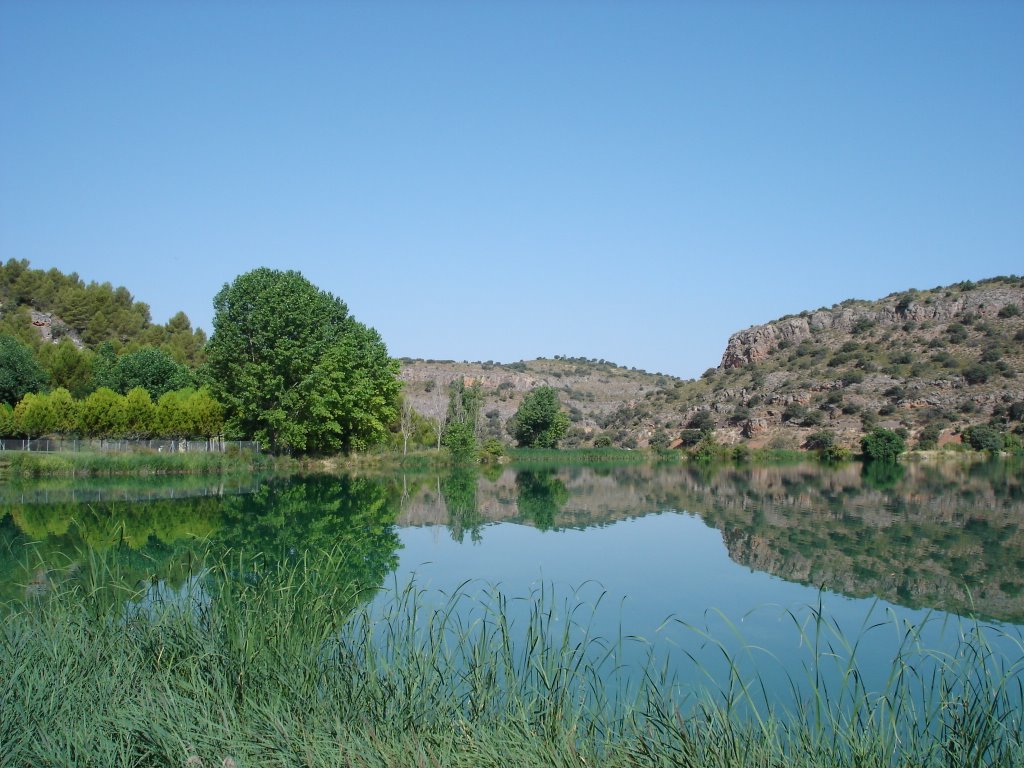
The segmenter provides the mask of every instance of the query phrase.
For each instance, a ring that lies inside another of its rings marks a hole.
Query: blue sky
[[[179,309],[210,331],[213,295],[236,275],[261,265],[296,270],[346,301],[357,318],[379,329],[395,356],[504,361],[561,354],[603,358],[653,371],[693,377],[717,363],[730,333],[782,315],[842,301],[1024,270],[1024,3],[874,2],[223,2],[26,2],[0,1],[0,255],[128,286],[161,323]]]

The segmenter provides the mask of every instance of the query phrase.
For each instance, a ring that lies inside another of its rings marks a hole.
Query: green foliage
[[[552,387],[542,386],[534,389],[525,396],[519,408],[507,424],[507,431],[516,440],[518,447],[556,448],[559,442],[565,435],[569,426],[569,417],[562,411],[557,392]]]
[[[390,358],[378,334],[351,318],[343,301],[320,290],[295,271],[284,272],[263,268],[243,274],[224,287],[214,299],[214,330],[207,351],[214,396],[224,405],[228,432],[254,438],[275,452],[319,453],[360,448],[381,441],[398,414],[398,363]]]
[[[154,399],[168,392],[192,386],[192,377],[187,367],[176,362],[167,351],[151,347],[145,347],[118,357],[111,373],[113,389],[121,394],[127,394],[130,390],[141,387],[147,390]]]
[[[193,330],[186,314],[179,312],[165,326],[151,323],[149,308],[145,303],[135,301],[125,287],[114,287],[109,283],[84,283],[76,273],[65,275],[55,268],[47,271],[31,269],[27,260],[12,260],[0,265],[0,303],[18,310],[28,306],[56,316],[50,329],[55,341],[70,331],[76,331],[88,346],[93,348],[104,342],[158,346],[165,349],[181,364],[196,365],[202,362],[205,334],[199,329]],[[16,318],[20,327],[32,334],[27,313]],[[77,396],[84,394],[68,381],[55,379],[56,384],[65,386]],[[108,382],[96,386],[109,386]],[[5,315],[17,314],[7,311]]]
[[[963,371],[963,375],[966,382],[971,385],[977,385],[987,382],[992,373],[991,369],[986,365],[980,363],[969,366]]]
[[[848,461],[852,458],[852,451],[848,448],[836,444],[832,444],[820,452],[820,456],[821,460],[829,464],[836,464]]]
[[[689,454],[690,458],[695,461],[701,463],[709,463],[714,460],[723,458],[723,446],[719,445],[712,432],[704,432],[699,441],[691,450]]]
[[[53,423],[50,431],[62,435],[72,434],[78,431],[79,421],[79,404],[67,389],[57,388],[47,395],[49,406],[53,414]]]
[[[45,394],[28,393],[24,396],[15,407],[14,412],[15,427],[18,432],[31,438],[47,434],[54,430],[56,423],[56,418],[48,398]]]
[[[1004,446],[1003,434],[996,428],[986,424],[980,424],[969,427],[962,432],[963,442],[978,451],[1000,452]]]
[[[497,463],[506,455],[505,446],[497,438],[490,438],[485,440],[481,448],[481,461],[488,463]]]
[[[123,396],[106,387],[101,387],[90,394],[82,403],[80,407],[80,426],[83,434],[102,438],[123,436],[127,426],[127,415]]]
[[[14,409],[6,403],[0,402],[0,438],[7,437],[13,437],[19,434],[16,424],[14,414]]]
[[[11,336],[0,335],[0,402],[14,406],[27,394],[42,389],[48,381],[46,373],[36,360],[30,348]]]
[[[521,469],[516,473],[517,507],[520,515],[534,523],[539,530],[548,530],[555,527],[555,518],[568,500],[569,493],[565,485],[555,474],[554,469],[534,470]]]
[[[900,455],[905,449],[905,443],[902,437],[895,432],[884,428],[875,428],[869,434],[864,436],[861,441],[861,449],[866,458],[873,462],[886,463],[895,463]]]
[[[66,388],[76,398],[84,398],[92,389],[92,363],[93,353],[87,350],[79,350],[72,341],[65,339],[56,344],[43,344],[36,352],[36,357],[49,376],[51,386]]]
[[[932,423],[927,425],[920,431],[917,441],[917,448],[923,450],[930,450],[936,448],[942,429],[942,425],[938,423]]]
[[[713,431],[715,427],[715,420],[713,414],[708,410],[704,409],[699,411],[690,418],[687,424],[688,428],[697,430],[703,432]]]
[[[1020,308],[1016,303],[1011,303],[1004,306],[999,310],[998,315],[1001,318],[1009,318],[1018,316],[1022,313]]]
[[[142,387],[137,387],[130,390],[125,397],[124,405],[125,415],[125,426],[126,436],[135,439],[141,439],[149,436],[156,430],[156,407],[152,401],[149,391]]]
[[[477,443],[472,424],[467,421],[454,421],[447,425],[441,442],[449,451],[456,463],[463,463],[475,461],[477,457]]]
[[[805,441],[804,447],[809,450],[826,451],[834,446],[836,437],[834,432],[827,430],[820,430],[811,434]]]

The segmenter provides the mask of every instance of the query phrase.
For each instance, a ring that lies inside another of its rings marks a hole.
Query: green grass
[[[600,464],[640,463],[652,460],[652,454],[646,451],[610,448],[577,448],[555,449],[525,448],[510,449],[508,454],[513,465],[546,464],[554,463],[577,464],[581,463]]]
[[[0,630],[0,765],[195,766],[623,766],[779,766],[967,766],[1024,764],[1020,658],[1002,659],[979,633],[967,630],[955,652],[944,654],[918,648],[919,631],[908,628],[884,692],[865,691],[856,666],[857,639],[844,639],[817,609],[810,623],[796,621],[794,630],[818,660],[806,669],[811,688],[794,686],[789,708],[764,705],[770,696],[726,653],[731,674],[701,695],[679,698],[669,676],[652,665],[633,677],[615,665],[624,640],[595,637],[589,628],[593,609],[543,589],[521,604],[496,591],[463,588],[439,600],[413,587],[397,591],[381,612],[359,607],[365,599],[331,577],[343,561],[340,553],[323,553],[282,564],[238,556],[202,572],[190,594],[165,601],[156,589],[143,602],[117,571],[116,561],[95,554],[66,586],[7,608]],[[818,683],[823,664],[837,664],[845,673],[837,690]]]
[[[134,452],[105,453],[101,452],[35,452],[7,451],[0,453],[0,477],[69,477],[180,474],[214,474],[273,470],[287,460],[254,453],[180,453]]]

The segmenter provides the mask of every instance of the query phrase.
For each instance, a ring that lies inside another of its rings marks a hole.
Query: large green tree
[[[36,392],[46,385],[48,378],[46,373],[37,361],[31,349],[13,337],[0,334],[0,401],[14,406],[28,393]]]
[[[562,411],[557,392],[552,387],[542,386],[534,389],[525,396],[519,408],[507,424],[507,430],[520,447],[555,448],[568,429],[570,421],[567,415]]]
[[[214,300],[213,332],[207,350],[208,368],[214,395],[224,406],[228,432],[260,441],[272,450],[320,453],[358,449],[380,441],[386,436],[388,424],[398,419],[398,363],[390,358],[379,334],[350,317],[345,303],[328,292],[321,291],[297,272],[260,268],[239,276],[219,292]]]

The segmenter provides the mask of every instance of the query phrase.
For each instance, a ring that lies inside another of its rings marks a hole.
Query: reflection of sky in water
[[[908,624],[921,627],[921,645],[930,649],[954,649],[960,631],[970,626],[947,614],[904,608],[876,600],[851,598],[792,582],[734,563],[729,557],[719,532],[691,514],[665,512],[585,530],[540,531],[525,525],[502,523],[487,525],[479,542],[454,542],[443,525],[401,529],[400,565],[375,603],[382,606],[392,588],[406,584],[414,574],[417,586],[443,603],[437,592],[450,593],[470,578],[482,580],[468,585],[469,592],[495,585],[510,598],[525,597],[552,586],[560,597],[556,604],[580,602],[590,607],[599,602],[591,632],[613,641],[620,633],[642,637],[644,642],[628,641],[623,645],[626,664],[640,664],[651,651],[660,662],[671,657],[674,671],[684,683],[702,679],[687,655],[692,653],[706,673],[720,680],[727,675],[727,663],[715,644],[720,642],[741,665],[741,678],[751,680],[752,661],[771,690],[788,693],[788,676],[801,683],[811,674],[815,630],[814,611],[820,600],[826,621],[818,639],[823,668],[838,672],[846,665],[849,644],[858,643],[856,658],[869,688],[883,686]],[[1001,632],[1017,630],[1005,624],[986,631],[988,639],[1013,657],[1020,657],[1019,634],[1016,641],[1001,638]],[[520,622],[524,617],[514,599],[509,606]],[[575,617],[585,623],[591,612],[586,608]]]

